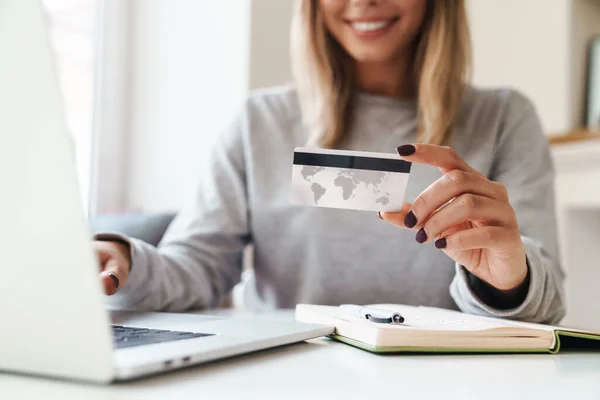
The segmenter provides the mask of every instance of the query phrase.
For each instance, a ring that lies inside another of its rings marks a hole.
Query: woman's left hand
[[[417,197],[412,205],[407,203],[401,212],[379,214],[383,219],[395,225],[417,231],[415,240],[420,243],[434,242],[436,247],[443,250],[447,255],[483,281],[502,291],[511,291],[523,283],[527,275],[526,253],[521,238],[518,224],[515,213],[509,202],[508,192],[502,184],[491,181],[471,167],[451,148],[425,144],[398,146],[398,152],[403,159],[410,162],[423,163],[438,167],[444,175],[431,185]]]

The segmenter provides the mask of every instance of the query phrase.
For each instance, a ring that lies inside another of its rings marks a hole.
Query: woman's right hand
[[[125,244],[119,242],[109,241],[93,241],[93,247],[97,255],[98,263],[100,266],[100,277],[103,284],[104,290],[107,295],[113,295],[126,284],[131,266],[130,251],[129,247]]]

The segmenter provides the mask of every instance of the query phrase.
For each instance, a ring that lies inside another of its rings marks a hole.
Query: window
[[[76,163],[83,205],[87,214],[90,198],[91,174],[93,147],[93,140],[94,86],[94,75],[96,40],[96,18],[99,13],[100,0],[43,0],[47,15],[51,43],[53,47],[59,81],[64,103],[68,128],[72,136],[76,157]]]

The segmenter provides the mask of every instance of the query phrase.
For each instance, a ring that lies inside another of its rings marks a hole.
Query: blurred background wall
[[[212,141],[229,123],[247,95],[250,63],[248,43],[250,2],[245,0],[198,1],[190,0],[129,0],[130,30],[124,40],[129,41],[130,55],[128,69],[129,83],[123,94],[129,98],[129,113],[124,130],[127,136],[126,193],[122,207],[131,210],[160,210],[177,208],[194,187],[201,161]]]
[[[120,96],[127,98],[128,113],[121,129],[124,163],[125,175],[108,179],[103,172],[98,177],[107,180],[102,193],[115,193],[114,199],[106,196],[98,202],[98,211],[140,210],[151,211],[177,208],[193,189],[202,157],[214,138],[229,124],[250,90],[289,82],[289,32],[293,1],[261,0],[223,0],[216,2],[189,0],[130,0],[126,2],[107,0],[110,6],[127,14],[128,27],[121,37],[105,45],[114,46],[125,41],[129,50],[125,67],[128,81],[124,83]],[[117,189],[111,188],[111,182],[121,181]]]

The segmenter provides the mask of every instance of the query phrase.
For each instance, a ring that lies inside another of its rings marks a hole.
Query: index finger
[[[401,158],[410,162],[422,163],[438,167],[442,173],[446,173],[452,170],[461,170],[467,172],[476,172],[473,168],[460,157],[456,151],[450,147],[446,146],[441,146],[429,144],[408,144],[397,147],[397,151]]]

